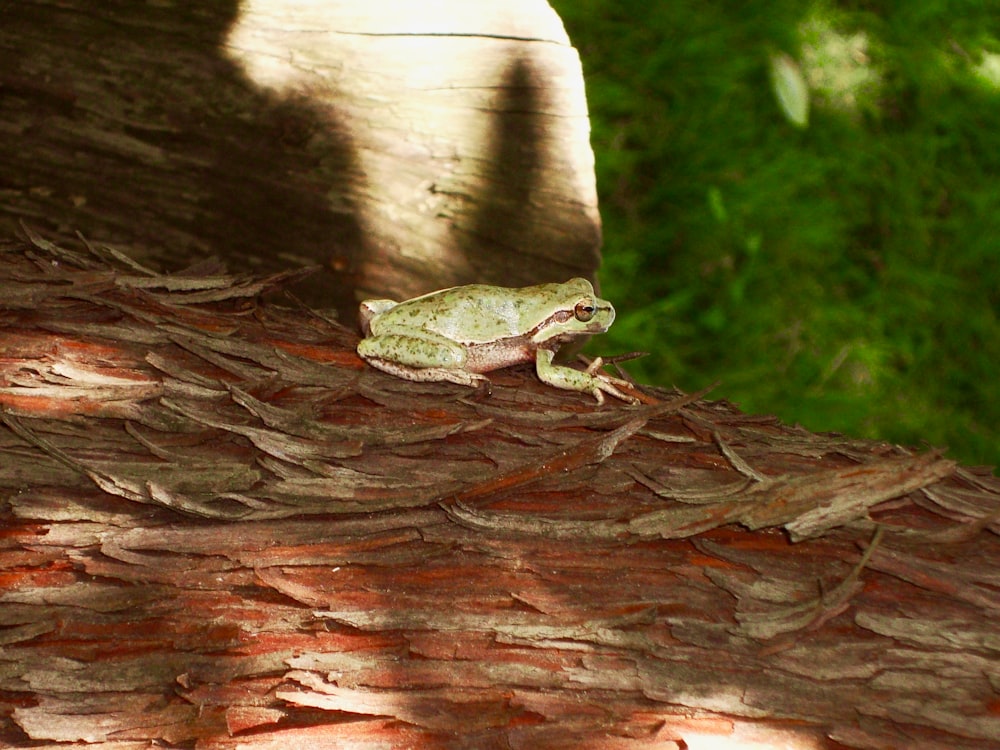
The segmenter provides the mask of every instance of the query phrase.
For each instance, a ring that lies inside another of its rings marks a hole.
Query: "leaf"
[[[795,127],[804,128],[808,126],[809,104],[809,89],[798,63],[788,55],[783,53],[773,53],[770,58],[770,66],[772,89],[785,116]]]

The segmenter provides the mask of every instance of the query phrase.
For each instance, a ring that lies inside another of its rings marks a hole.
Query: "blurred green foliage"
[[[749,412],[772,413],[810,428],[912,445],[948,446],[950,455],[966,463],[1000,464],[1000,17],[994,3],[952,0],[763,1],[673,0],[552,0],[584,62],[605,236],[602,289],[619,309],[619,319],[600,345],[602,351],[642,349],[652,355],[628,367],[638,378],[693,390],[720,379],[713,397],[727,397]],[[794,61],[809,87],[808,125],[800,128],[785,118],[774,93],[771,63],[777,55]]]

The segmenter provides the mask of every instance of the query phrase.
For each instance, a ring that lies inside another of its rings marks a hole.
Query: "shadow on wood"
[[[12,234],[22,218],[72,239],[75,231],[128,246],[135,258],[176,270],[210,253],[222,255],[230,268],[267,272],[318,264],[322,269],[295,290],[318,306],[337,305],[342,319],[352,322],[359,297],[406,297],[457,284],[475,282],[521,285],[593,275],[599,262],[600,229],[581,64],[556,15],[544,0],[494,0],[473,5],[455,0],[419,6],[398,0],[296,2],[253,0],[200,3],[152,3],[25,0],[0,6],[0,229]]]

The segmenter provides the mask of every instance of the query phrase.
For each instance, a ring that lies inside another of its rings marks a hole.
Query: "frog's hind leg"
[[[420,382],[444,381],[474,387],[490,382],[482,375],[467,370],[468,358],[466,349],[441,335],[419,329],[405,329],[401,332],[384,334],[362,339],[357,346],[359,356],[374,367],[400,378]]]
[[[367,357],[366,361],[372,366],[397,377],[412,381],[425,382],[445,381],[472,387],[484,387],[489,388],[489,379],[481,374],[443,368],[418,368],[375,357]]]

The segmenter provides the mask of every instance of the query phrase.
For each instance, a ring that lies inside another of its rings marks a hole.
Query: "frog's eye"
[[[591,300],[582,300],[575,305],[574,312],[576,319],[581,322],[588,322],[595,316],[596,308]]]

